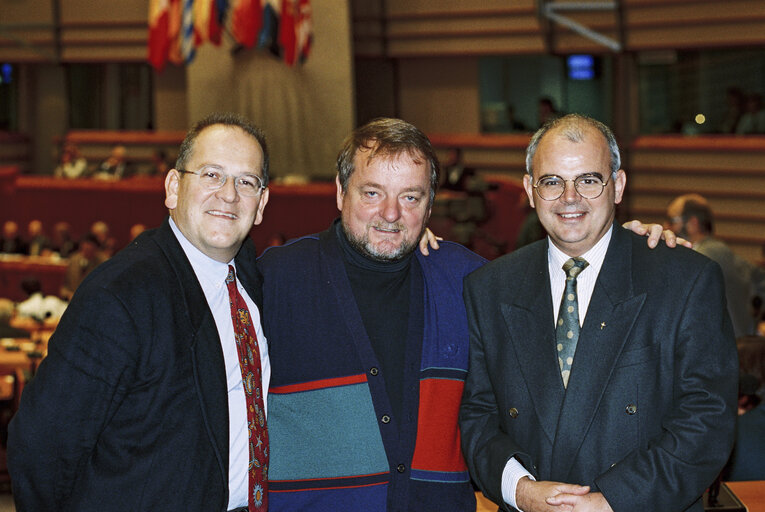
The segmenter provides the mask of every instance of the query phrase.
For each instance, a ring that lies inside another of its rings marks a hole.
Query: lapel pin
[[[600,327],[601,330],[603,330],[606,325],[606,323],[605,322],[601,322]]]

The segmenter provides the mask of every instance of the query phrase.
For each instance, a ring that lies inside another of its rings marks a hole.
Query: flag
[[[194,0],[183,0],[183,5],[181,27],[181,55],[185,63],[188,64],[194,59],[195,53],[194,28],[193,17],[193,6]]]
[[[211,7],[211,12],[209,32],[209,40],[217,46],[221,44],[223,30],[225,17],[228,9],[228,0],[214,0]]]
[[[209,39],[210,33],[211,20],[213,19],[213,11],[215,8],[215,0],[193,0],[192,13],[193,11],[194,38],[196,46],[200,45]]]
[[[265,0],[263,7],[262,26],[258,39],[258,48],[264,48],[270,50],[272,54],[278,57],[280,53],[278,37],[279,31],[279,24],[280,0]]]
[[[310,49],[313,37],[312,14],[310,0],[298,0],[298,14],[296,31],[297,47],[297,54],[301,63],[305,61],[310,53]]]
[[[235,0],[232,9],[232,33],[235,40],[244,47],[250,48],[255,44],[262,24],[262,9],[260,0]]]
[[[295,0],[282,0],[281,9],[281,18],[279,22],[279,43],[281,47],[284,61],[290,66],[294,65],[296,58],[296,9]]]
[[[182,14],[183,9],[182,0],[170,0],[168,22],[168,37],[169,41],[168,58],[172,63],[179,65],[183,64],[183,58],[181,54],[181,36]]]
[[[167,61],[170,42],[168,29],[169,17],[169,0],[149,0],[149,16],[148,59],[155,70],[159,71],[163,70]]]

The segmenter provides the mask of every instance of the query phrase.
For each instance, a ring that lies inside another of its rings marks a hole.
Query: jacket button
[[[369,372],[372,376],[377,376],[379,372],[379,371],[377,367],[372,367]]]
[[[387,424],[389,423],[391,419],[389,415],[383,415],[381,418],[382,423]]]
[[[513,407],[508,410],[508,414],[514,419],[517,418],[518,414],[518,410],[517,409]]]
[[[406,466],[403,464],[398,464],[396,470],[397,468],[397,472],[402,473],[404,473],[406,469]]]
[[[634,415],[637,411],[637,406],[634,404],[630,404],[626,406],[625,410],[628,415]]]

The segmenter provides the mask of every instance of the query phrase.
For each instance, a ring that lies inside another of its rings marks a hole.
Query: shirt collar
[[[586,272],[598,274],[602,266],[613,231],[613,225],[601,238],[596,244],[581,256],[588,262],[588,266],[582,272]],[[562,266],[571,257],[559,249],[548,237],[548,261],[551,268],[558,268],[562,273]]]
[[[234,265],[234,259],[227,263],[223,263],[213,259],[206,255],[192,244],[182,233],[172,218],[169,219],[170,227],[178,240],[192,267],[196,275],[200,282],[212,284],[218,287],[223,285],[228,274],[228,265]]]

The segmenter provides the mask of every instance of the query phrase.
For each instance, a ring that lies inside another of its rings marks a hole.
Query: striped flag
[[[301,63],[306,60],[310,52],[311,45],[313,37],[312,13],[310,0],[298,0],[298,13],[296,26],[297,54]]]
[[[148,48],[148,59],[155,70],[162,71],[166,65],[170,44],[168,27],[169,19],[169,0],[149,0],[149,25]]]
[[[182,14],[183,9],[182,0],[170,0],[168,27],[169,48],[168,53],[168,59],[174,64],[179,65],[183,65],[183,58],[181,52],[181,36]]]
[[[193,17],[193,8],[194,0],[184,0],[183,6],[181,28],[181,55],[185,63],[188,64],[194,59],[195,53],[194,28]]]

